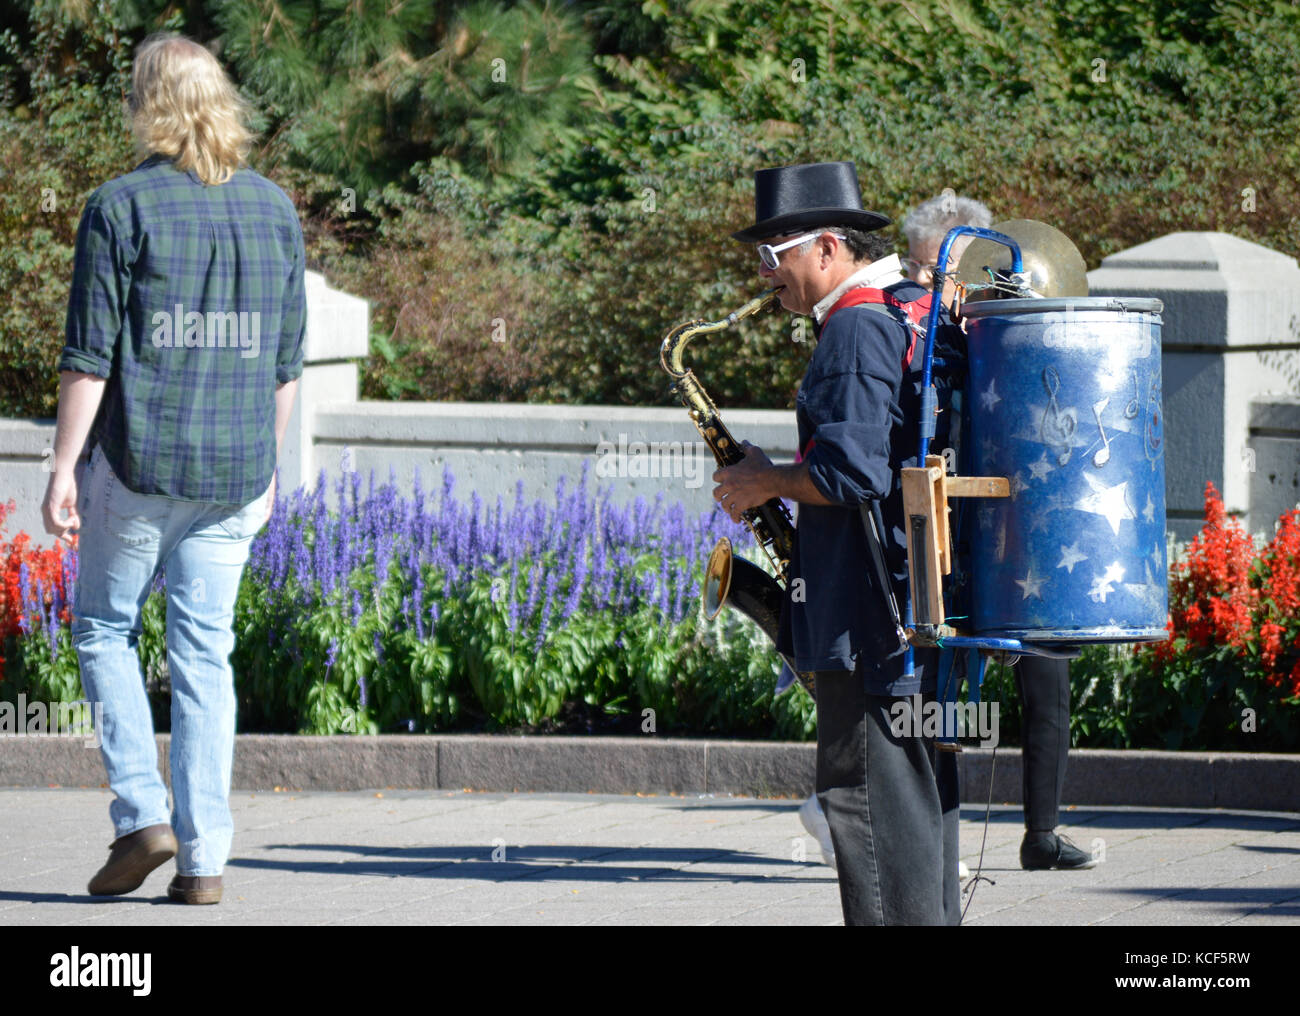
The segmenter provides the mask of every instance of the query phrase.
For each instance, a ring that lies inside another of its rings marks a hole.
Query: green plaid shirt
[[[243,168],[222,186],[205,186],[193,172],[179,172],[166,157],[154,155],[131,172],[106,183],[91,195],[80,222],[60,370],[92,374],[108,380],[90,442],[101,445],[118,478],[133,491],[184,500],[243,506],[262,494],[270,483],[277,459],[274,394],[277,385],[301,376],[305,330],[304,247],[297,212],[283,191],[256,173]]]

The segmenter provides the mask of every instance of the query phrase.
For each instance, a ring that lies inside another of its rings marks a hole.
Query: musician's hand
[[[763,450],[747,442],[742,442],[745,457],[737,464],[715,471],[712,478],[717,485],[712,494],[735,523],[739,523],[743,512],[764,503],[776,495],[773,485],[773,465]]]
[[[81,522],[77,508],[78,493],[75,475],[70,471],[56,471],[51,474],[42,508],[43,521],[46,532],[70,544],[72,543],[72,532],[80,528]]]

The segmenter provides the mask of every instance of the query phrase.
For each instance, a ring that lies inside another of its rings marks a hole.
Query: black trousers
[[[845,925],[924,925],[960,923],[960,890],[958,874],[959,787],[956,755],[936,750],[932,739],[914,736],[909,711],[907,723],[896,722],[908,700],[866,695],[862,678],[844,670],[816,674],[818,727],[817,791],[834,843]]]
[[[1025,655],[1013,667],[1022,704],[1022,770],[1025,825],[1028,832],[1049,832],[1059,824],[1059,809],[1066,771],[1070,737],[1069,732],[1070,687],[1068,661]]]

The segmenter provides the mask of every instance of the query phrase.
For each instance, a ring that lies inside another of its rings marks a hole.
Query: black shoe
[[[1093,868],[1097,862],[1096,858],[1082,851],[1065,837],[1049,832],[1026,832],[1020,848],[1020,860],[1022,868],[1028,870],[1079,870]]]

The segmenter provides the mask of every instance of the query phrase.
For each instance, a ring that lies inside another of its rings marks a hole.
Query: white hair
[[[951,190],[945,190],[943,194],[925,201],[906,216],[902,225],[902,229],[910,245],[914,247],[941,241],[950,230],[958,226],[971,226],[988,229],[992,224],[992,213],[982,202],[968,197],[955,195]]]

